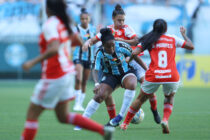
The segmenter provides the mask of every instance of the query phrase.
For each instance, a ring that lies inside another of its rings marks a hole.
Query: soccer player
[[[82,105],[85,98],[86,93],[85,95],[87,81],[89,77],[91,71],[91,67],[94,57],[93,55],[94,47],[88,48],[88,51],[83,52],[82,49],[82,47],[78,46],[77,46],[74,51],[73,56],[73,61],[76,66],[76,70],[77,72],[76,76],[75,91],[76,98],[74,107],[72,108],[76,111],[84,111],[83,105]],[[77,30],[80,34],[81,38],[82,36],[83,41],[85,41],[96,35],[96,28],[90,24],[90,16],[85,8],[82,8],[81,11],[80,18],[81,24],[79,24],[76,26]]]
[[[116,41],[122,41],[135,46],[138,44],[138,38],[136,34],[133,29],[129,26],[124,24],[125,18],[125,13],[121,6],[118,3],[115,7],[115,9],[112,14],[112,18],[114,23],[115,24],[107,26],[107,28],[110,28],[114,36]],[[141,83],[143,83],[144,79],[145,71],[142,67],[133,60],[133,61],[130,62],[130,64],[135,70],[135,75],[137,76],[137,80]],[[157,110],[157,100],[155,94],[153,94],[150,97],[151,110],[153,114],[155,122],[158,123],[160,123],[160,118],[159,114]],[[112,97],[113,96],[109,96],[105,101],[110,119],[114,119],[116,117],[116,113],[114,101]],[[85,42],[83,46],[83,50],[87,50],[90,46],[101,40],[101,33],[99,33],[94,37]],[[124,116],[119,116],[116,118],[118,121],[118,118],[122,118]]]
[[[88,130],[96,132],[102,135],[105,140],[112,140],[112,135],[113,129],[103,126],[93,121],[78,114],[68,112],[68,103],[67,101],[72,99],[73,86],[74,82],[74,67],[73,63],[69,61],[69,52],[70,44],[76,44],[78,35],[73,34],[72,30],[69,25],[71,23],[66,13],[66,5],[63,0],[46,0],[46,6],[47,4],[46,10],[48,17],[47,21],[43,24],[43,31],[40,37],[40,44],[41,54],[35,58],[24,63],[23,68],[24,70],[28,70],[33,67],[36,63],[42,62],[42,78],[37,84],[34,91],[28,111],[23,133],[22,132],[21,140],[34,140],[38,129],[38,119],[42,112],[46,109],[54,109],[57,118],[60,123],[77,125]],[[78,40],[77,44],[81,45]]]
[[[184,27],[180,27],[180,31],[184,39],[184,40],[176,36],[172,35],[166,34],[167,28],[167,24],[165,20],[161,19],[154,20],[154,22],[152,31],[140,38],[138,46],[131,56],[135,56],[137,55],[145,50],[148,50],[151,58],[151,62],[149,68],[146,72],[145,80],[141,87],[141,92],[137,98],[132,104],[121,127],[121,128],[125,130],[134,116],[136,112],[140,109],[142,105],[149,97],[153,93],[162,85],[163,87],[163,92],[165,97],[164,101],[164,105],[163,116],[161,123],[163,133],[170,133],[169,128],[168,121],[171,114],[172,113],[174,97],[179,85],[179,80],[180,80],[178,72],[176,68],[175,56],[176,54],[176,48],[180,48],[179,47],[191,50],[195,49],[190,39],[185,35],[186,31]]]
[[[107,97],[111,96],[112,92],[120,85],[124,88],[125,88],[124,97],[119,116],[124,116],[135,95],[135,90],[137,83],[137,79],[131,66],[130,68],[127,62],[125,61],[126,57],[131,55],[132,51],[132,50],[128,44],[123,42],[119,42],[114,40],[114,36],[109,28],[104,28],[100,30],[101,35],[102,33],[101,39],[103,47],[97,51],[95,62],[95,71],[93,76],[95,82],[95,86],[94,90],[95,94],[94,98],[89,102],[83,114],[84,117],[88,117],[89,118],[96,112],[100,105]],[[98,74],[98,72],[101,68],[103,71],[103,76],[100,83],[99,85],[99,79],[97,78]],[[147,69],[146,65],[143,63],[139,57],[135,57],[135,60],[140,64],[146,69]],[[110,122],[112,126],[118,126],[122,118],[116,122]]]

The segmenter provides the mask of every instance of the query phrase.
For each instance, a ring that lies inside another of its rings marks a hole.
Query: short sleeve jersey
[[[128,44],[123,42],[117,41],[115,43],[115,52],[113,54],[109,54],[105,52],[104,52],[103,48],[99,49],[96,54],[95,65],[95,70],[99,70],[102,69],[104,73],[115,75],[120,75],[125,73],[131,69],[127,62],[126,63],[125,59],[127,56],[131,56],[132,50]]]
[[[74,51],[73,56],[73,60],[77,60],[78,59],[80,60],[92,62],[94,59],[93,50],[94,52],[94,47],[89,48],[89,50],[84,52],[82,50],[80,46],[77,46]],[[89,24],[87,29],[82,28],[80,24],[77,26],[77,30],[80,34],[80,35],[84,41],[85,41],[95,36],[96,34],[96,29],[93,25]]]
[[[178,82],[179,80],[179,74],[176,67],[175,57],[176,53],[176,48],[184,46],[186,42],[182,39],[176,36],[172,35],[162,35],[159,39],[155,44],[153,44],[152,48],[149,52],[151,58],[151,62],[149,68],[150,69],[146,71],[145,78],[147,81],[152,82],[164,83],[171,82]],[[140,44],[139,43],[137,47],[144,47]]]
[[[136,34],[132,28],[127,25],[124,25],[124,27],[120,29],[116,30],[115,28],[114,30],[114,25],[110,25],[106,27],[109,28],[110,28],[115,38],[120,38],[128,40],[133,39],[136,35]],[[96,37],[100,42],[101,37],[101,33],[99,33],[101,32],[97,33]]]
[[[69,59],[70,55],[70,48],[71,42],[69,38],[68,33],[63,23],[55,16],[51,16],[43,25],[42,29],[42,33],[41,33],[39,42],[40,48],[40,52],[41,54],[45,52],[47,50],[48,44],[52,42],[53,40],[57,40],[60,42],[60,46],[57,54],[47,59],[42,62],[42,79],[55,79],[59,78],[67,73],[72,72],[74,72],[74,66],[72,62],[71,63]]]

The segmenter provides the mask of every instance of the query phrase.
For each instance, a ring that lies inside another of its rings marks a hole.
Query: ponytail
[[[114,12],[113,10],[112,16],[113,18],[117,16],[118,15],[125,15],[125,13],[120,4],[117,4],[115,7]]]

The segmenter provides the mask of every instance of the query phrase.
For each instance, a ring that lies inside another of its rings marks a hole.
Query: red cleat
[[[120,127],[122,130],[126,130],[128,127],[128,125],[124,123],[123,122],[120,126]]]

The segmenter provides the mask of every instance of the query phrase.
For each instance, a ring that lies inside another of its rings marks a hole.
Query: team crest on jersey
[[[113,58],[112,61],[115,61],[113,62],[117,61],[117,58]]]
[[[84,36],[88,38],[89,36],[90,38],[90,34],[88,33]]]
[[[122,33],[121,31],[117,31],[117,35],[119,36],[123,34]]]

